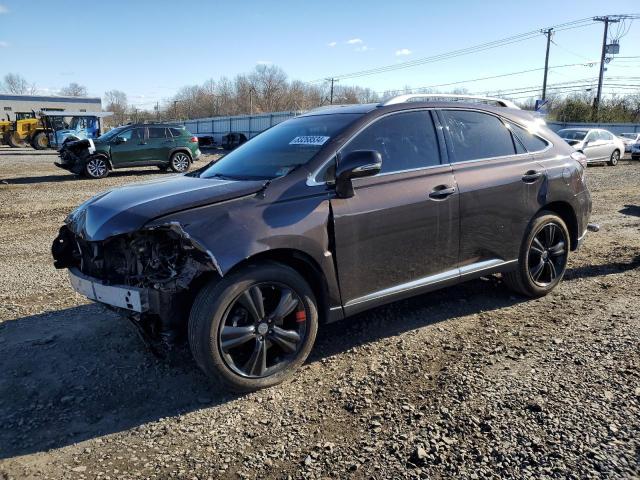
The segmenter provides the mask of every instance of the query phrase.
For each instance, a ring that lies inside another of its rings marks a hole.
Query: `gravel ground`
[[[48,247],[67,213],[89,196],[106,188],[165,175],[153,169],[119,172],[102,181],[80,180],[52,166],[54,155],[0,148],[0,441],[0,478],[303,478],[477,478],[500,477],[537,478],[640,478],[640,167],[638,163],[622,162],[616,167],[589,167],[588,176],[594,200],[593,220],[602,226],[600,233],[589,235],[583,248],[571,257],[566,279],[554,293],[543,299],[529,300],[508,293],[498,277],[489,277],[381,308],[321,329],[312,356],[294,381],[257,393],[237,396],[214,390],[195,366],[186,347],[170,364],[153,357],[126,321],[73,293],[64,274],[53,269]]]

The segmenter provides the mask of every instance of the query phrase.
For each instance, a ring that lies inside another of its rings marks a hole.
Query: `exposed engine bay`
[[[95,149],[92,145],[92,141],[87,139],[83,140],[69,141],[65,141],[59,153],[60,161],[55,163],[56,166],[70,171],[77,174],[81,173],[87,159],[94,153]]]
[[[190,302],[194,291],[189,289],[199,277],[208,272],[219,273],[215,258],[176,223],[163,225],[111,237],[103,241],[87,241],[66,225],[62,227],[52,247],[55,268],[77,270],[87,277],[99,281],[101,285],[131,287],[145,290],[147,300],[144,311],[138,312],[110,306],[132,320],[152,340],[173,338],[179,333],[178,328],[186,323],[182,317],[187,309],[182,306]]]

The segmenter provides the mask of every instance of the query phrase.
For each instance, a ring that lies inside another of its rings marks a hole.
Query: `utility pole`
[[[155,109],[156,111],[157,120],[159,121],[160,119],[159,102],[158,100],[156,103]]]
[[[542,101],[544,102],[546,99],[547,80],[548,72],[549,55],[550,51],[550,46],[553,28],[549,28],[543,31],[547,38],[546,51],[544,71],[543,85],[542,94]]]
[[[250,115],[253,115],[253,95],[254,91],[255,91],[253,87],[250,87],[249,92],[250,110]]]
[[[174,116],[175,120],[178,120],[177,115],[177,106],[178,100],[174,100],[173,105],[174,103]]]
[[[338,81],[334,78],[329,78],[331,79],[326,79],[331,82],[330,91],[330,104],[333,104],[334,88],[334,82]]]
[[[601,99],[606,60],[608,31],[609,23],[616,23],[620,21],[619,19],[613,19],[608,16],[602,17],[594,17],[593,21],[599,21],[604,22],[604,31],[602,45],[599,76],[596,98],[594,102],[594,115],[596,122],[597,120],[599,107]]]

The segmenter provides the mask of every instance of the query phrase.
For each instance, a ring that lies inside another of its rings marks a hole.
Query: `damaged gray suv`
[[[68,269],[72,288],[89,298],[124,313],[152,340],[166,346],[186,335],[197,364],[209,376],[240,392],[274,385],[293,375],[312,349],[319,323],[335,321],[383,304],[489,274],[501,273],[507,287],[531,298],[549,293],[562,279],[570,252],[580,246],[587,230],[592,201],[584,180],[586,159],[534,117],[506,101],[484,98],[449,101],[427,95],[406,95],[378,104],[340,106],[315,110],[282,123],[258,135],[217,162],[185,175],[112,189],[87,201],[70,214],[52,246],[55,267]]]

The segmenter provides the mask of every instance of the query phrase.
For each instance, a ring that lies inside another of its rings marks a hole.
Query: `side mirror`
[[[116,140],[116,144],[121,144],[127,142],[127,138],[121,137],[117,137]]]
[[[382,165],[382,158],[379,152],[371,150],[357,150],[349,153],[343,157],[338,159],[338,163],[336,171],[336,192],[339,198],[348,198],[353,197],[354,193],[352,179],[376,175],[380,172]]]

